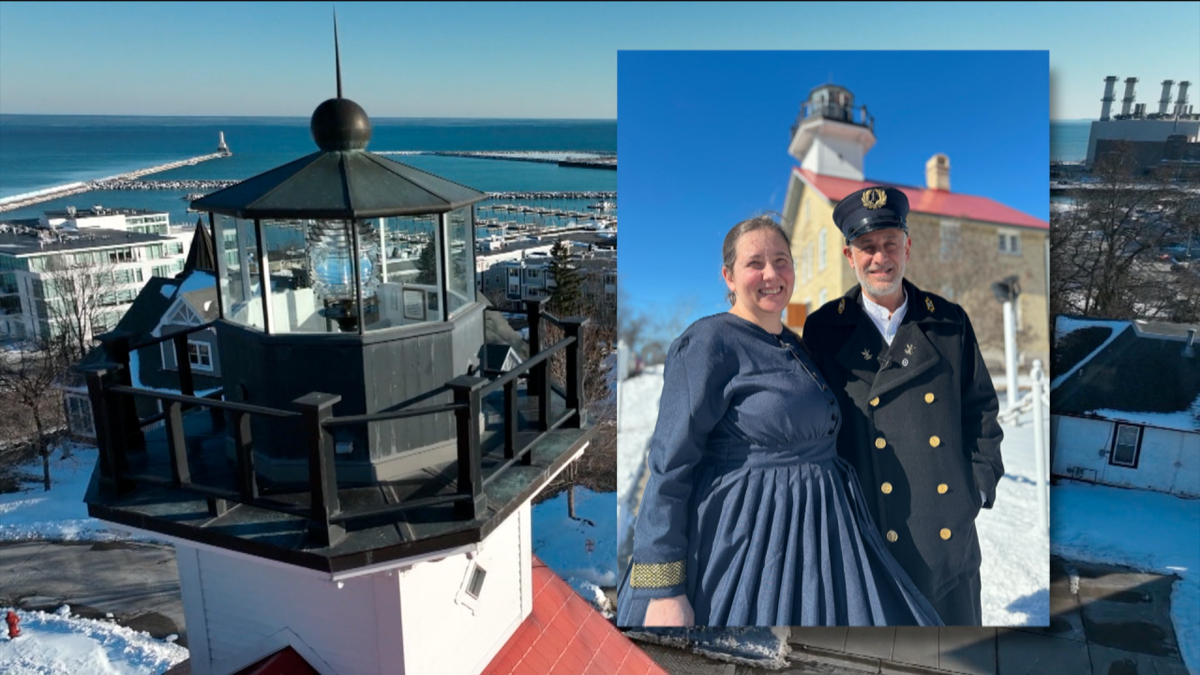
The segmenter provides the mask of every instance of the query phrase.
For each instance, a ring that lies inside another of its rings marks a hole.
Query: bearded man
[[[912,245],[907,229],[908,199],[900,189],[874,186],[850,194],[834,208],[834,221],[847,240],[843,252],[860,284],[817,310],[806,321],[802,338],[838,396],[844,418],[838,441],[838,453],[855,468],[875,524],[895,557],[939,613],[946,626],[982,626],[980,566],[981,554],[974,521],[981,508],[992,508],[1003,467],[1000,450],[1002,432],[997,420],[998,400],[967,315],[959,305],[917,288],[904,277]]]

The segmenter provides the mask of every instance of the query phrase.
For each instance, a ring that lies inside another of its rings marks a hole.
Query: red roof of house
[[[809,170],[797,167],[792,170],[810,187],[822,195],[832,203],[836,203],[846,196],[860,189],[875,186],[892,186],[904,192],[910,203],[910,211],[1013,226],[1049,230],[1049,223],[985,197],[947,191],[899,185],[882,181],[862,181],[816,174]]]
[[[533,609],[506,644],[485,669],[482,675],[566,675],[624,673],[637,675],[666,673],[597,611],[573,591],[570,586],[534,556],[533,561]]]

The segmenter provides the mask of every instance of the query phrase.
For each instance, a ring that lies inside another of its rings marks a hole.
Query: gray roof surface
[[[1147,333],[1134,323],[1136,330],[1125,330],[1111,342],[1088,355],[1071,357],[1080,365],[1077,371],[1055,389],[1053,395],[1053,412],[1084,415],[1099,410],[1113,410],[1134,413],[1173,413],[1189,411],[1200,398],[1200,344],[1187,351],[1187,329],[1197,329],[1195,325],[1171,324],[1170,335]],[[1097,333],[1085,339],[1094,350],[1108,338]],[[1128,325],[1116,321],[1116,326]]]
[[[316,152],[191,202],[191,208],[248,219],[276,218],[351,219],[446,212],[488,198],[484,193],[412,167],[362,150]]]
[[[100,228],[89,228],[82,230],[58,230],[65,237],[60,241],[49,241],[44,245],[39,245],[39,238],[36,234],[16,233],[0,233],[0,253],[15,255],[43,254],[48,253],[145,244],[172,241],[167,237],[156,234],[150,234]]]

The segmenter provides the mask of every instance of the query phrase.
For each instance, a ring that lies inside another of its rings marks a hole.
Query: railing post
[[[581,428],[586,421],[586,394],[584,390],[586,350],[584,340],[584,328],[589,320],[585,317],[571,317],[560,321],[567,337],[574,338],[574,342],[566,347],[566,408],[574,411],[565,423],[566,428]]]
[[[529,348],[529,358],[534,358],[542,349],[542,321],[541,310],[544,300],[524,300],[529,336],[528,344]],[[531,396],[536,395],[542,391],[541,382],[545,375],[545,368],[539,365],[532,368],[527,377],[527,394]]]
[[[455,502],[455,511],[459,518],[473,520],[481,517],[487,505],[482,482],[479,417],[481,408],[481,388],[488,382],[482,378],[463,375],[452,380],[446,385],[453,391],[455,404],[462,406],[455,410],[458,459],[458,494],[468,496],[467,500]]]
[[[131,396],[110,395],[110,403],[111,413],[118,422],[109,430],[119,442],[123,453],[126,450],[140,452],[145,451],[145,442],[137,410],[136,399]],[[108,338],[104,344],[105,351],[118,366],[112,373],[113,382],[126,386],[132,386],[131,352],[129,335],[122,333],[108,333]]]
[[[105,496],[111,498],[119,496],[129,488],[128,482],[120,478],[120,473],[125,467],[124,447],[116,442],[113,429],[118,428],[119,422],[115,417],[119,414],[119,409],[114,409],[110,404],[112,394],[106,390],[113,381],[113,373],[111,369],[97,368],[86,372],[88,394],[91,405],[97,447],[99,451],[98,464],[100,471],[99,488]]]
[[[191,483],[182,416],[182,404],[177,401],[167,401],[166,430],[172,482],[177,487]]]
[[[336,467],[332,435],[324,428],[324,422],[332,416],[332,407],[342,399],[339,395],[314,392],[295,400],[294,404],[299,407],[302,414],[302,430],[308,447],[311,500],[311,509],[309,532],[320,546],[335,546],[345,535],[345,527],[331,522],[331,518],[341,510],[337,489]]]
[[[172,337],[181,393],[188,396],[194,396],[194,382],[192,369],[188,352],[188,333],[179,333]]]
[[[504,384],[503,411],[504,436],[505,448],[504,455],[507,460],[514,457],[516,448],[519,419],[517,403],[517,379],[513,378]]]
[[[249,414],[243,411],[233,411],[232,416],[232,422],[237,460],[239,490],[243,498],[253,500],[259,497],[252,443],[251,427]]]

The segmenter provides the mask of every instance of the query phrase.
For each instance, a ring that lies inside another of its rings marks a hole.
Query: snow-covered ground
[[[1189,500],[1150,491],[1070,483],[1053,487],[1051,494],[1052,552],[1067,558],[1082,561],[1125,565],[1146,571],[1179,575],[1171,596],[1171,615],[1183,659],[1192,674],[1200,674],[1200,500]]]
[[[54,613],[17,611],[21,634],[15,638],[0,637],[0,672],[10,675],[149,675],[161,673],[187,658],[189,651],[171,642],[154,639],[147,634],[111,623],[72,616],[68,606],[64,606]],[[0,606],[0,615],[6,615],[11,608]]]
[[[981,573],[983,590],[982,597],[984,626],[1047,625],[1049,617],[1049,543],[1047,533],[1038,529],[1034,439],[1030,413],[1021,417],[1021,426],[1005,425],[1002,449],[1006,472],[998,487],[995,507],[980,514],[977,523],[983,558]],[[618,437],[618,490],[620,542],[631,535],[633,522],[625,507],[644,465],[646,448],[655,424],[662,385],[662,369],[659,365],[623,382],[620,395],[621,419]],[[1049,414],[1045,416],[1047,436]]]
[[[40,479],[42,472],[40,459],[35,463],[22,467],[24,473],[38,477],[38,481],[26,484],[22,492],[0,494],[0,541],[30,540],[34,539],[107,541],[121,539],[135,539],[133,535],[88,516],[83,499],[97,460],[98,452],[93,446],[74,446],[64,459],[61,446],[52,450],[51,471],[52,490],[44,492]]]

